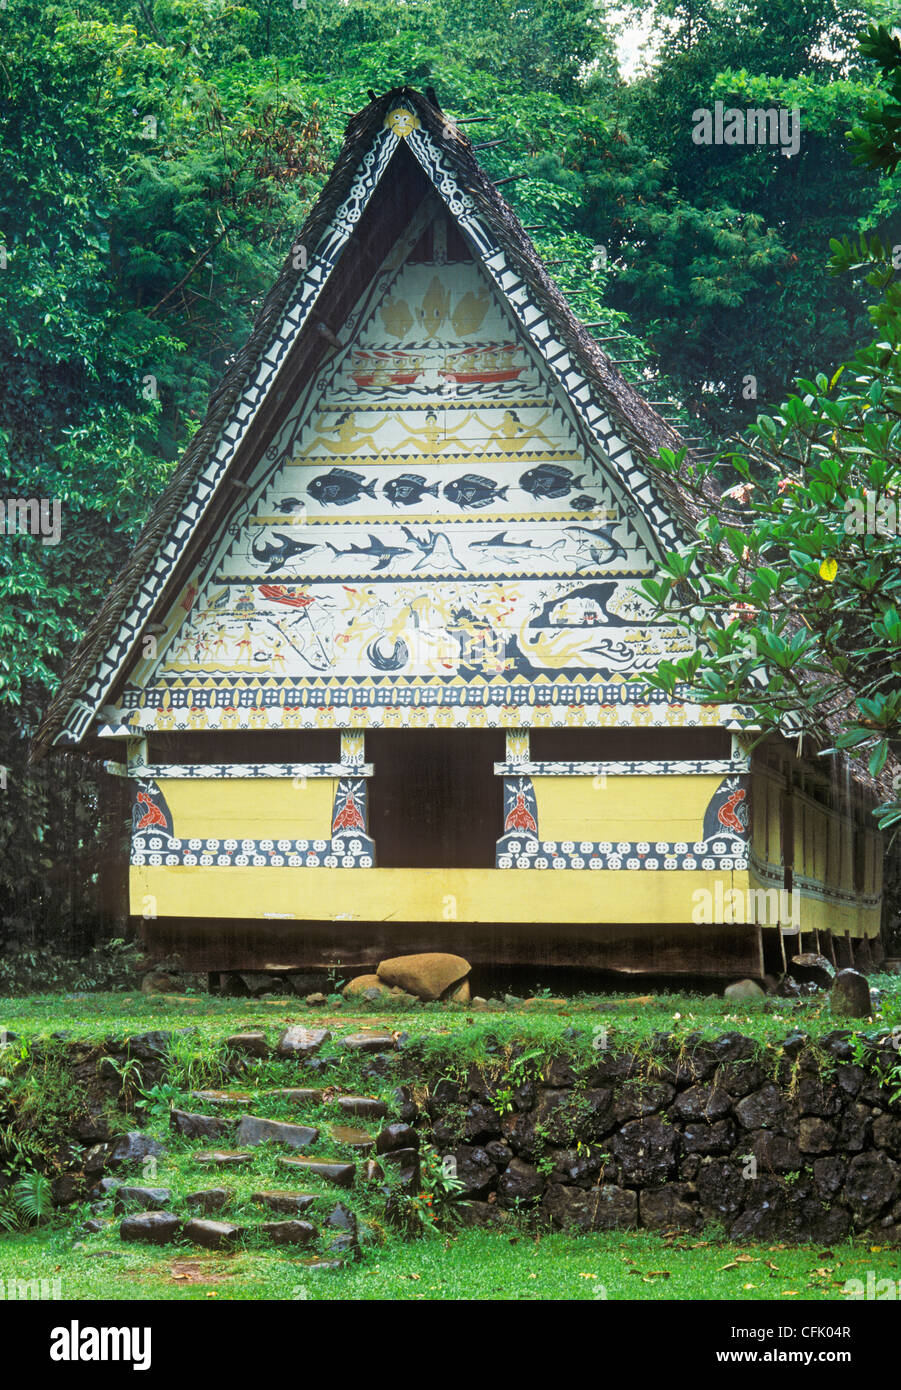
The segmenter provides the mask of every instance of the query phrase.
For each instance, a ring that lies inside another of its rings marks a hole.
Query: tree
[[[742,705],[753,724],[810,732],[827,750],[846,749],[866,760],[870,775],[880,777],[901,746],[901,288],[897,274],[901,251],[875,238],[833,240],[831,268],[837,274],[862,271],[878,298],[869,311],[878,335],[832,375],[802,381],[780,410],[760,417],[749,433],[751,448],[696,467],[681,455],[666,454],[661,464],[680,476],[708,513],[698,521],[697,539],[667,558],[660,577],[643,583],[646,594],[697,638],[696,650],[682,661],[663,663],[652,680],[668,692],[684,681],[708,699]],[[890,104],[873,107],[854,138],[863,161],[891,169],[899,162],[896,115]],[[886,30],[872,27],[865,43],[894,83],[901,71],[901,46]],[[876,814],[882,828],[901,825],[901,789],[896,780]],[[725,461],[737,480],[712,507],[712,481]]]

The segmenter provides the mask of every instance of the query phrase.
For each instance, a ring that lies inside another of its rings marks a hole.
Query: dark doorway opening
[[[366,759],[374,764],[374,775],[369,785],[369,830],[375,841],[377,866],[382,867],[495,867],[496,842],[502,833],[503,779],[494,775],[494,763],[504,760],[505,740],[503,730],[375,730],[366,733]]]

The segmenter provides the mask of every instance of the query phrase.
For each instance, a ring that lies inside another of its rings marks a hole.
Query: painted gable
[[[474,260],[437,196],[429,196],[340,330],[347,345],[329,356],[293,407],[234,507],[224,534],[206,552],[123,694],[122,713],[132,727],[244,727],[284,721],[347,726],[361,707],[376,724],[391,710],[441,706],[462,723],[478,705],[517,709],[520,723],[539,707],[554,706],[565,723],[573,710],[634,703],[640,687],[624,684],[679,648],[677,631],[653,621],[634,589],[637,578],[652,571],[656,547],[652,527],[613,466],[587,438],[565,394],[480,264]]]

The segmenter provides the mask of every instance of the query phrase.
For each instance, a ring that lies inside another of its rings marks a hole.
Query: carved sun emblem
[[[405,138],[415,130],[419,128],[421,123],[415,113],[405,108],[396,108],[387,114],[385,125],[401,138]]]

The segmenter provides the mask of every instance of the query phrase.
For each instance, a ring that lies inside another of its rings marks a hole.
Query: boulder
[[[829,989],[835,975],[835,970],[831,963],[821,954],[814,952],[805,952],[792,957],[788,973],[800,983],[811,983],[821,989]]]
[[[551,1183],[546,1190],[541,1202],[540,1212],[552,1226],[562,1229],[574,1229],[585,1232],[627,1228],[638,1224],[638,1200],[636,1192],[612,1185],[596,1186],[586,1190]]]
[[[429,952],[393,958],[380,962],[377,973],[379,980],[388,985],[395,985],[425,1001],[436,1000],[463,980],[472,971],[469,962],[457,955]]]
[[[657,1117],[628,1122],[611,1140],[609,1146],[619,1168],[622,1182],[631,1185],[655,1185],[663,1183],[674,1175],[679,1154],[680,1138],[679,1130]]]
[[[478,1146],[469,1147],[461,1145],[454,1148],[453,1155],[456,1162],[456,1178],[464,1184],[461,1196],[479,1198],[484,1197],[493,1186],[499,1174],[498,1169],[489,1156],[485,1148]]]
[[[806,1116],[800,1120],[798,1132],[798,1147],[801,1152],[807,1154],[823,1154],[829,1152],[835,1148],[836,1134],[835,1127],[822,1118],[815,1116]]]
[[[744,978],[727,986],[724,990],[724,998],[733,1001],[745,1001],[764,998],[766,993],[756,982],[748,978]]]
[[[848,968],[838,972],[830,990],[830,1006],[833,1014],[839,1017],[868,1018],[871,1012],[870,988],[866,977],[856,970]]]
[[[844,1201],[863,1225],[876,1219],[901,1194],[901,1167],[883,1152],[858,1153],[850,1162],[844,1190]]]
[[[113,1169],[119,1167],[143,1162],[147,1157],[163,1157],[167,1151],[161,1143],[150,1136],[137,1131],[131,1131],[121,1137],[115,1142],[106,1159],[106,1166]]]
[[[372,973],[358,976],[348,982],[342,991],[343,997],[347,999],[364,996],[368,998],[368,992],[374,990],[387,1001],[392,997],[391,987],[376,974]]]
[[[497,1200],[499,1205],[506,1208],[514,1208],[520,1203],[532,1203],[542,1196],[546,1183],[544,1178],[535,1167],[517,1158],[513,1158],[499,1179],[497,1189]]]
[[[410,1192],[419,1187],[421,1174],[418,1149],[410,1147],[392,1150],[380,1156],[382,1164],[393,1168],[396,1172],[398,1184],[402,1190]]]
[[[410,1126],[402,1122],[394,1122],[383,1127],[376,1138],[376,1151],[380,1156],[396,1150],[410,1148],[419,1149],[419,1136]]]
[[[698,1207],[690,1202],[692,1191],[691,1184],[672,1183],[657,1189],[643,1189],[639,1195],[639,1212],[642,1225],[650,1229],[696,1229],[699,1223]]]

